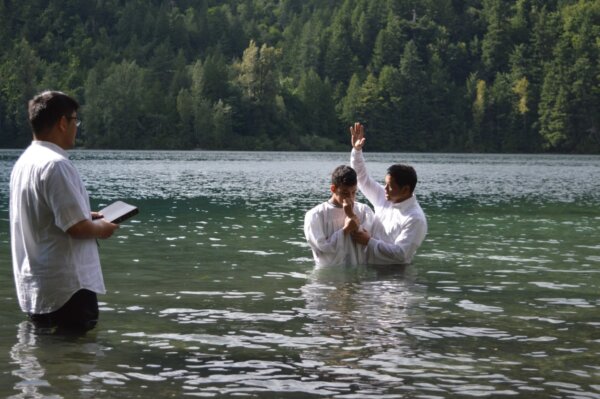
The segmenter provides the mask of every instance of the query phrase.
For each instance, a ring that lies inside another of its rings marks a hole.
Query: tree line
[[[95,0],[0,0],[0,147],[24,147],[31,139],[26,110],[27,99],[45,88],[59,89],[73,95],[82,103],[79,145],[87,148],[160,149],[333,150],[348,149],[348,126],[357,119],[366,125],[370,151],[540,152],[600,153],[600,3],[596,0]]]

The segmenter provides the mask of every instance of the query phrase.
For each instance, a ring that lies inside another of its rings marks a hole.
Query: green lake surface
[[[12,272],[8,218],[8,185],[10,170],[22,150],[0,150],[0,398],[168,398],[172,397],[345,398],[460,398],[469,397],[600,398],[600,156],[528,155],[400,154],[365,152],[369,173],[381,182],[390,163],[405,162],[415,165],[419,178],[416,194],[429,219],[429,232],[412,265],[405,267],[336,267],[316,269],[302,230],[304,212],[328,198],[330,173],[338,164],[349,163],[349,153],[275,153],[265,152],[71,151],[71,156],[86,184],[95,210],[118,199],[138,205],[141,213],[123,224],[113,237],[99,242],[107,294],[100,296],[101,318],[98,327],[82,338],[35,333],[17,305]]]

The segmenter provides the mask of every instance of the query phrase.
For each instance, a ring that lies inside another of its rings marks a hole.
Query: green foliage
[[[542,91],[540,102],[540,132],[544,140],[543,144],[545,148],[557,151],[598,152],[600,145],[600,96],[600,39],[600,4],[596,1],[587,1],[581,0],[576,3],[565,7],[560,15],[560,33],[553,51],[553,59],[545,63]]]
[[[150,114],[147,109],[150,102],[146,95],[145,89],[147,85],[147,70],[137,65],[136,61],[124,61],[117,64],[112,64],[106,72],[105,76],[101,77],[92,70],[85,86],[85,96],[86,102],[82,114],[82,118],[89,127],[86,131],[85,141],[90,147],[105,148],[135,148],[139,146],[143,134],[147,140],[152,133],[161,133],[152,122],[160,122],[160,114],[156,115]]]
[[[337,141],[340,124],[336,116],[335,105],[333,98],[333,91],[329,80],[323,81],[315,71],[312,69],[303,74],[299,82],[296,95],[302,105],[302,109],[299,112],[302,116],[299,122],[300,127],[302,131],[310,135],[326,137]]]
[[[83,104],[79,145],[91,148],[179,148],[287,150],[348,150],[348,125],[358,119],[366,124],[369,150],[389,151],[600,152],[600,3],[596,0],[463,0],[329,0],[183,0],[163,2],[103,0],[84,3],[71,2],[6,0],[0,2],[0,147],[23,147],[30,141],[26,103],[36,92],[51,88],[71,93]]]

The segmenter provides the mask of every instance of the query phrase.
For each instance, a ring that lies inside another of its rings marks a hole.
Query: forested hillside
[[[79,145],[89,148],[303,150],[348,149],[348,125],[356,119],[366,123],[369,151],[600,152],[600,0],[143,0],[0,0],[0,147],[24,147],[31,139],[25,104],[32,95],[46,87],[71,93],[82,103]]]

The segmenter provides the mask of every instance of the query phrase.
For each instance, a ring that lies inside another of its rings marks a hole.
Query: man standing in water
[[[350,166],[342,165],[333,170],[330,187],[331,195],[329,200],[308,211],[305,216],[304,227],[305,236],[311,248],[317,266],[342,265],[366,264],[366,247],[354,243],[350,235],[360,228],[370,228],[373,220],[373,212],[367,205],[355,202],[357,190],[357,174]]]
[[[77,101],[63,93],[55,91],[46,91],[34,97],[29,103],[29,120],[33,133],[33,141],[17,161],[12,171],[10,181],[10,221],[13,268],[17,293],[21,309],[26,312],[35,325],[41,327],[55,327],[83,332],[96,326],[99,312],[96,294],[105,292],[96,239],[110,237],[119,225],[104,220],[97,212],[91,212],[88,194],[76,169],[69,159],[66,150],[74,147],[77,128],[80,124],[77,113],[79,106]]]
[[[356,170],[358,178],[358,187],[375,208],[375,219],[371,230],[359,229],[352,233],[353,240],[358,243],[367,247],[367,261],[371,264],[410,264],[414,255],[426,236],[427,230],[427,221],[424,213],[416,199],[414,192],[417,182],[417,175],[413,167],[403,164],[395,164],[390,166],[385,177],[385,187],[378,184],[367,172],[362,150],[366,140],[364,136],[364,127],[357,121],[350,129],[353,148],[351,152],[351,166]]]

